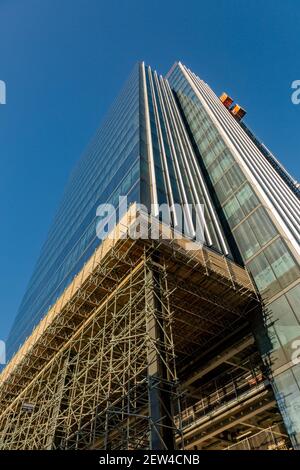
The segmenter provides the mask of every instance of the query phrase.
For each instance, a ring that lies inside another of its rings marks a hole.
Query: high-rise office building
[[[8,343],[10,362],[0,377],[2,401],[8,409],[0,416],[2,448],[140,448],[184,447],[189,448],[243,448],[243,436],[247,436],[247,447],[258,441],[269,448],[298,447],[300,443],[300,367],[297,363],[297,342],[300,338],[299,229],[299,187],[273,155],[253,134],[243,122],[245,111],[224,93],[219,99],[207,85],[181,63],[176,63],[164,79],[142,63],[135,67],[125,86],[72,175],[16,318]],[[187,241],[195,237],[198,219],[203,222],[204,245],[192,251],[173,239],[168,242],[135,241],[124,248],[117,234],[112,245],[100,241],[96,233],[98,204],[108,203],[117,208],[116,226],[121,228],[124,214],[118,207],[120,195],[127,195],[131,209],[141,202],[159,218],[158,205],[166,204],[172,229],[177,230],[181,227],[175,207],[181,206],[185,219],[184,236]],[[38,403],[45,383],[54,392],[43,400],[43,415]],[[36,430],[46,415],[49,419],[43,436],[36,438]],[[146,354],[143,363],[138,344],[141,337]],[[107,382],[108,389],[100,395],[99,382]],[[112,323],[104,316],[113,308]],[[184,401],[178,394],[178,383],[184,391]],[[116,380],[116,373],[122,375],[123,387]],[[111,339],[101,344],[100,335]],[[122,439],[116,430],[125,428]],[[144,317],[146,330],[139,330]],[[125,396],[133,398],[124,406]],[[81,394],[76,388],[82,379]],[[137,409],[144,418],[139,423]],[[92,348],[98,343],[97,354]],[[214,417],[207,422],[209,412]]]

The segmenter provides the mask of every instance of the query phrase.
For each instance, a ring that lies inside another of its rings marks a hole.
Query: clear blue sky
[[[7,104],[0,107],[0,194],[1,220],[0,243],[0,339],[5,339],[15,315],[61,195],[70,170],[79,157],[136,61],[144,60],[161,73],[166,73],[175,60],[180,60],[208,82],[217,93],[227,90],[248,112],[247,123],[273,151],[290,171],[299,179],[299,143],[300,105],[296,106],[291,103],[291,82],[300,78],[300,2],[293,0],[85,0],[0,0],[0,79],[7,83]]]

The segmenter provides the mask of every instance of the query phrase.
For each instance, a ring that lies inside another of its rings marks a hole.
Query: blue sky
[[[0,80],[5,80],[7,87],[7,105],[0,105],[0,200],[1,220],[0,243],[0,339],[5,339],[15,315],[60,198],[70,170],[81,154],[136,61],[144,60],[164,75],[178,58],[209,83],[219,95],[224,89],[240,104],[248,110],[247,123],[278,157],[292,174],[299,179],[299,141],[300,107],[291,103],[291,82],[300,78],[300,4],[295,0],[179,0],[0,0]]]

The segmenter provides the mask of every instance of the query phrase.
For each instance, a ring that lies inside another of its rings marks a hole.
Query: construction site
[[[102,243],[55,304],[49,310],[0,375],[0,449],[50,450],[93,449],[120,450],[149,449],[228,450],[290,449],[290,444],[271,387],[267,372],[259,354],[250,326],[252,316],[262,314],[263,307],[247,270],[215,251],[203,246],[192,246],[190,240],[165,235],[165,229],[161,224],[159,240],[129,237],[130,227],[136,226],[137,220],[148,228],[148,217],[141,218],[133,204],[124,218],[115,227],[113,235]]]

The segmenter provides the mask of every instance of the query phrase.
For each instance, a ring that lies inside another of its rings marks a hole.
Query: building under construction
[[[190,240],[163,237],[164,229],[160,226],[160,240],[134,239],[128,236],[132,225],[149,223],[132,206],[125,218],[117,225],[111,238],[105,240],[33,332],[1,375],[1,438],[0,449],[222,449],[247,448],[286,449],[290,445],[250,329],[251,318],[262,310],[248,271],[211,249],[192,246]]]
[[[246,111],[224,92],[219,99],[207,84],[178,61],[164,78],[143,63],[137,63],[125,85],[72,174],[15,319],[7,344],[9,362],[0,375],[0,449],[9,449],[300,449],[300,364],[292,360],[300,333],[300,219],[299,192],[295,180],[243,122]],[[98,211],[100,205],[113,208],[115,215],[109,237],[102,241],[97,229],[107,220]],[[142,221],[142,229],[149,232],[150,214],[157,220],[160,237],[132,237],[132,229]],[[200,244],[197,235],[197,221],[204,228]],[[176,208],[184,215],[186,225],[182,228]],[[122,206],[120,196],[127,197],[126,211]],[[162,215],[162,206],[167,210],[167,225]]]

